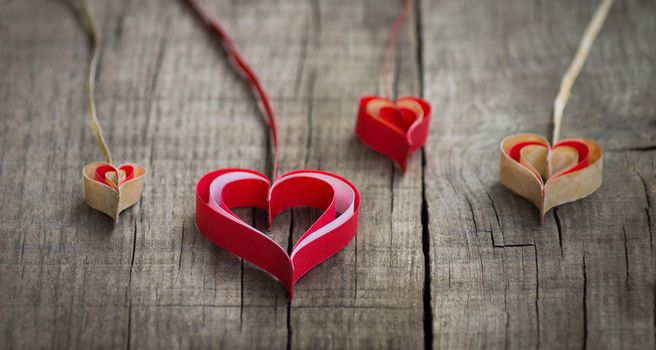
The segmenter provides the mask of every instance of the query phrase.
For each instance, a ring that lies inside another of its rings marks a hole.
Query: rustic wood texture
[[[204,2],[230,33],[269,91],[280,118],[281,172],[307,167],[339,173],[358,185],[362,198],[360,230],[351,245],[300,280],[290,303],[282,286],[262,272],[211,244],[194,226],[194,183],[203,172],[222,167],[245,167],[267,172],[270,164],[266,130],[249,90],[232,71],[220,47],[182,2],[174,0],[89,1],[104,41],[97,80],[97,102],[100,121],[117,163],[136,162],[149,169],[142,201],[122,214],[118,224],[83,204],[81,168],[101,157],[85,124],[84,78],[90,48],[74,11],[75,0],[5,0],[0,8],[0,95],[2,120],[0,146],[0,348],[504,348],[655,348],[656,338],[656,170],[656,5],[653,1],[617,0],[573,91],[563,122],[563,136],[594,138],[605,148],[604,185],[590,198],[552,210],[541,227],[534,207],[498,184],[498,145],[503,136],[523,131],[551,134],[551,102],[597,1],[528,1],[415,0],[412,17],[399,36],[394,91],[399,95],[421,94],[434,104],[434,114],[427,148],[413,157],[405,174],[354,139],[353,130],[358,98],[364,94],[381,94],[380,67],[387,32],[400,7],[399,1],[300,0],[271,2],[210,0]],[[319,214],[300,207],[276,217],[270,236],[287,248]],[[238,213],[264,230],[265,214],[247,209]]]
[[[589,348],[654,348],[655,293],[654,223],[656,119],[655,44],[653,39],[655,2],[617,1],[593,48],[586,66],[576,83],[563,120],[562,137],[583,137],[597,140],[606,150],[604,161],[604,183],[598,191],[586,199],[556,208],[548,214],[542,227],[535,207],[498,184],[498,144],[503,136],[523,131],[551,135],[551,108],[561,76],[565,72],[597,1],[528,1],[516,0],[484,2],[470,0],[422,2],[421,20],[423,77],[424,94],[441,110],[426,151],[425,188],[429,212],[431,297],[434,347]]]

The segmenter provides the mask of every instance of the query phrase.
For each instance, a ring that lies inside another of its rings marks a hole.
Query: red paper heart
[[[401,97],[395,102],[385,98],[373,96],[361,97],[355,131],[356,135],[363,143],[394,161],[405,171],[409,156],[424,144],[427,138],[430,123],[431,107],[427,101],[417,97]]]
[[[548,144],[537,141],[531,141],[521,142],[513,146],[508,150],[508,154],[512,159],[531,170],[543,184],[551,179],[582,169],[588,166],[590,150],[589,146],[583,142],[576,139],[572,139],[570,140],[564,140],[556,144],[552,147]],[[521,155],[521,150],[528,146],[538,146],[546,149],[546,157],[554,151],[562,147],[568,147],[574,149],[577,155],[577,162],[552,173],[551,171],[539,171],[529,164],[522,162]],[[541,178],[546,178],[546,181]]]
[[[306,273],[319,264],[345,247],[355,235],[357,228],[360,197],[357,188],[347,180],[331,173],[309,170],[294,171],[277,178],[271,187],[266,176],[253,170],[231,168],[216,170],[206,174],[198,181],[196,190],[197,194],[196,223],[199,230],[220,247],[268,272],[284,284],[292,297],[294,284]],[[266,235],[247,224],[231,211],[235,207],[256,207],[269,211],[269,227],[274,216],[285,210],[297,206],[307,206],[324,210],[323,214],[303,235],[296,243],[290,255],[281,247]]]
[[[95,175],[94,180],[100,182],[109,186],[118,191],[119,186],[125,182],[130,180],[135,177],[134,171],[134,167],[130,164],[126,164],[122,165],[117,169],[112,165],[108,164],[104,164],[99,166],[95,170]]]

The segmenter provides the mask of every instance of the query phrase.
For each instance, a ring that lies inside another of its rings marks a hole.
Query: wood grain
[[[266,129],[247,86],[232,71],[220,47],[180,0],[89,1],[104,41],[97,80],[98,115],[117,163],[134,162],[147,166],[149,175],[141,202],[123,213],[118,223],[84,205],[80,172],[85,163],[101,159],[85,123],[84,78],[90,47],[68,0],[5,0],[0,8],[0,203],[0,348],[507,348],[655,348],[656,308],[656,208],[656,70],[655,65],[656,3],[636,0],[617,1],[574,88],[563,122],[563,135],[597,139],[605,149],[604,185],[590,198],[552,210],[542,227],[533,207],[498,184],[498,143],[505,135],[525,131],[550,135],[550,108],[560,80],[597,1],[568,2],[421,0],[414,2],[414,16],[399,35],[395,95],[423,94],[435,107],[428,147],[412,158],[406,174],[355,140],[353,130],[359,96],[381,93],[380,67],[387,32],[401,5],[396,1],[298,0],[273,2],[210,0],[203,2],[230,33],[269,91],[280,120],[281,172],[307,167],[339,173],[356,183],[362,194],[360,230],[351,245],[300,280],[290,303],[282,286],[261,271],[218,248],[197,231],[194,224],[194,184],[203,172],[222,167],[244,167],[266,172],[270,164]],[[299,207],[276,218],[270,236],[288,248],[320,213]],[[264,230],[265,214],[245,208],[238,214]]]
[[[550,110],[561,77],[575,51],[580,36],[596,5],[597,1],[501,2],[449,1],[422,1],[422,54],[425,96],[442,109],[427,149],[426,196],[428,202],[431,257],[431,297],[433,316],[433,345],[437,348],[509,347],[514,348],[654,348],[655,269],[652,220],[655,179],[653,146],[656,140],[654,66],[648,63],[656,56],[656,46],[649,39],[655,26],[652,17],[656,10],[653,3],[626,1],[617,3],[595,43],[589,59],[574,88],[563,122],[563,136],[594,138],[608,151],[604,164],[604,184],[596,193],[581,201],[561,206],[548,214],[542,227],[532,205],[498,184],[498,144],[504,136],[520,132],[551,133]]]

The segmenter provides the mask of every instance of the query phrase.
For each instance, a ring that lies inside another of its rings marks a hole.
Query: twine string
[[[552,144],[556,144],[559,140],[563,113],[571,93],[571,90],[588,57],[590,50],[598,34],[606,19],[614,0],[603,0],[596,10],[581,39],[576,53],[573,60],[562,79],[558,93],[554,103],[554,108],[553,121],[554,127],[552,140]]]
[[[86,88],[87,98],[87,107],[88,125],[103,156],[106,163],[112,164],[112,159],[110,151],[103,134],[102,129],[98,120],[94,99],[95,91],[95,80],[99,56],[99,38],[93,18],[86,0],[81,0],[81,12],[86,25],[85,27],[91,43],[92,51],[92,55],[89,64]]]

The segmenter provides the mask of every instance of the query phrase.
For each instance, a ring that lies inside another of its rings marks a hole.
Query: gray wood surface
[[[399,95],[421,94],[433,103],[434,114],[428,146],[412,158],[406,175],[354,139],[353,128],[359,95],[381,93],[380,67],[387,31],[400,6],[398,1],[244,1],[208,0],[204,2],[230,33],[269,91],[279,115],[281,142],[281,172],[307,167],[339,173],[356,183],[362,194],[360,229],[353,243],[300,280],[290,303],[283,288],[266,274],[211,244],[194,226],[194,183],[205,172],[220,167],[245,167],[267,172],[270,162],[265,128],[248,89],[232,71],[220,47],[179,0],[90,1],[104,40],[98,76],[97,101],[100,119],[116,162],[135,161],[150,170],[143,198],[113,226],[111,219],[85,206],[82,196],[82,166],[101,157],[85,124],[84,78],[90,48],[71,4],[65,0],[3,0],[0,10],[0,277],[0,348],[516,348],[656,348],[656,208],[656,5],[655,1],[618,0],[596,42],[565,113],[562,136],[595,138],[605,149],[603,187],[589,198],[557,208],[540,225],[536,209],[498,184],[498,142],[508,134],[527,131],[549,135],[551,106],[557,87],[597,1],[530,1],[415,0],[412,17],[401,33],[396,57],[395,90]],[[277,216],[270,236],[286,248],[319,214],[300,207]],[[264,230],[265,214],[246,209],[238,213]]]

